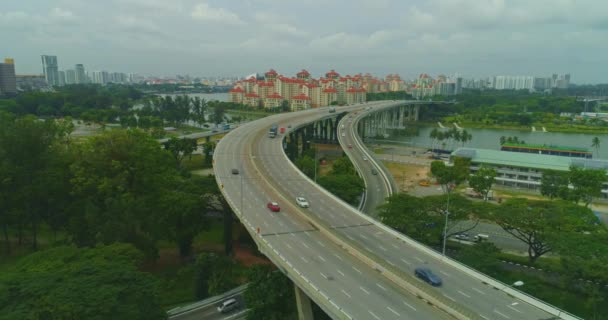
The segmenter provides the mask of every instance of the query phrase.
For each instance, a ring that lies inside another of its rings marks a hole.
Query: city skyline
[[[61,57],[60,69],[82,62],[89,70],[120,70],[146,75],[191,74],[197,76],[238,77],[274,67],[293,74],[304,67],[316,76],[331,68],[338,69],[345,73],[368,72],[374,74],[398,73],[405,78],[413,78],[418,74],[457,74],[470,78],[507,74],[540,75],[554,73],[574,75],[572,83],[606,83],[606,77],[599,67],[608,44],[599,40],[607,37],[606,18],[601,15],[607,5],[601,2],[537,1],[530,3],[522,1],[453,1],[443,0],[402,2],[387,0],[379,1],[331,2],[311,1],[296,4],[265,0],[241,2],[201,1],[184,0],[168,2],[162,1],[114,0],[115,7],[73,0],[47,2],[35,1],[7,3],[0,11],[1,42],[13,44],[2,53],[20,62],[16,66],[18,74],[40,74],[39,55],[50,54]]]

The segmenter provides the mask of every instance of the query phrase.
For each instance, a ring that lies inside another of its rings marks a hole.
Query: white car
[[[296,198],[296,202],[300,207],[304,208],[308,208],[309,206],[309,204],[307,200],[303,197],[298,197]]]
[[[369,160],[367,158],[367,157],[364,156],[363,159],[365,161]]]

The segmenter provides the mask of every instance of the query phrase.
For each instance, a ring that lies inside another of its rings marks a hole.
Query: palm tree
[[[592,140],[592,147],[593,147],[596,149],[596,153],[599,158],[600,139],[598,137],[594,137]]]

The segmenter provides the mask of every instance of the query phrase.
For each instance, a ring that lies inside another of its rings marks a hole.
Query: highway
[[[219,142],[214,154],[214,170],[218,183],[231,206],[252,234],[267,256],[333,318],[374,319],[440,319],[449,317],[438,306],[451,313],[473,319],[549,319],[550,314],[503,291],[515,292],[491,279],[487,279],[423,246],[380,225],[342,201],[327,193],[298,171],[285,155],[281,139],[267,138],[267,130],[273,122],[284,128],[290,123],[294,128],[327,116],[326,108],[298,112],[273,116],[249,123],[231,132]],[[413,269],[419,266],[428,266],[443,278],[444,285],[439,288],[432,287],[413,277]],[[355,149],[348,154],[363,172],[370,172],[367,188],[377,185],[376,175],[371,175],[371,161],[363,149]],[[380,102],[340,108],[339,111],[362,111],[364,107],[371,106],[375,109],[393,106],[397,102]],[[294,200],[298,196],[304,196],[310,201],[310,209],[297,208]],[[267,201],[278,201],[282,212],[270,212],[266,207]],[[432,300],[436,305],[432,306],[406,290]],[[239,169],[239,175],[230,174],[233,168]],[[354,143],[345,136],[344,143]],[[381,198],[382,189],[376,196]],[[369,161],[362,160],[365,155]]]

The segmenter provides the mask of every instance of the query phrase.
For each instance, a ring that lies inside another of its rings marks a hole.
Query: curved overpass
[[[251,234],[261,250],[311,298],[334,319],[436,319],[449,318],[448,314],[462,319],[547,319],[561,312],[442,256],[366,216],[322,189],[301,173],[286,157],[281,139],[267,139],[267,131],[271,124],[299,126],[329,116],[326,109],[315,109],[293,113],[277,115],[249,123],[233,131],[221,140],[214,153],[214,170],[217,181],[226,199]],[[429,265],[444,278],[443,288],[433,288],[412,276],[413,268],[420,265]],[[378,109],[397,105],[405,102],[380,102],[341,108],[340,111],[356,111],[368,106]],[[303,209],[295,205],[295,196],[306,196],[311,204],[310,209]],[[267,201],[277,201],[281,206],[281,213],[271,213],[266,207]],[[231,174],[231,169],[239,169],[239,175]]]

